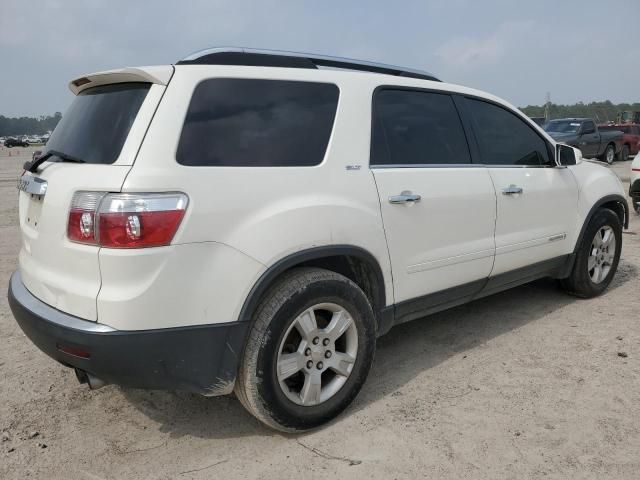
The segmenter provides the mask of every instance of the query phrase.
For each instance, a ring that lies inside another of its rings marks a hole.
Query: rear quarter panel
[[[339,75],[329,71],[309,71],[294,69],[198,66],[179,66],[158,109],[136,161],[123,186],[123,191],[183,191],[189,196],[189,208],[173,243],[174,247],[204,243],[220,245],[245,257],[246,268],[237,269],[228,262],[213,261],[212,253],[202,248],[201,264],[208,268],[194,276],[192,263],[174,269],[170,279],[175,288],[198,292],[185,303],[182,317],[158,311],[157,323],[163,326],[237,320],[246,295],[265,269],[290,254],[323,245],[352,245],[370,252],[378,261],[384,276],[387,303],[393,303],[391,272],[375,182],[368,167],[369,153],[371,94],[376,85],[367,83],[367,76],[356,73]],[[223,77],[256,78],[326,82],[338,85],[340,94],[333,131],[324,160],[320,165],[312,167],[190,167],[177,164],[176,153],[182,127],[193,89],[202,79]],[[107,298],[111,283],[117,281],[107,273],[113,269],[103,264],[114,260],[101,253],[103,285],[98,301],[99,320],[111,325],[118,321],[115,304],[122,295],[115,293]],[[146,301],[140,301],[140,309],[147,302],[163,300],[171,289],[159,282],[148,286]],[[215,294],[215,286],[226,283],[223,295]],[[140,325],[137,320],[131,318],[131,325]]]

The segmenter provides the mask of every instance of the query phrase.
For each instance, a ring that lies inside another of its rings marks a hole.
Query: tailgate
[[[97,246],[71,242],[67,236],[67,226],[72,197],[76,191],[96,191],[119,192],[132,165],[165,87],[157,84],[138,82],[133,84],[128,76],[128,82],[115,85],[104,85],[84,90],[78,95],[53,133],[43,152],[55,151],[65,153],[53,156],[38,167],[37,173],[25,172],[19,182],[19,218],[22,240],[19,262],[22,279],[27,289],[35,296],[52,307],[87,320],[97,321],[96,299],[101,286],[101,279]],[[66,155],[76,162],[64,162]],[[76,163],[79,158],[85,163]]]

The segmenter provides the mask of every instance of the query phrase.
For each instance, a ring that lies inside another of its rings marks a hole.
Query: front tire
[[[334,272],[315,268],[297,268],[288,273],[269,290],[259,305],[245,349],[235,388],[236,395],[247,410],[266,425],[283,432],[299,432],[317,427],[335,418],[351,403],[363,385],[372,364],[376,342],[376,326],[372,308],[366,296],[356,284],[347,278]]]
[[[570,294],[584,298],[591,298],[603,293],[614,277],[619,261],[622,243],[622,225],[618,215],[609,209],[603,208],[595,213],[586,230],[584,236],[578,249],[573,269],[569,277],[561,281],[562,286]]]

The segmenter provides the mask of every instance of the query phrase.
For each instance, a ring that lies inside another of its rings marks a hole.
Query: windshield
[[[546,124],[544,128],[546,132],[565,133],[576,133],[580,130],[581,123],[576,121],[560,120],[553,120]]]
[[[151,85],[147,83],[122,83],[95,87],[81,92],[75,99],[55,129],[47,143],[45,153],[50,149],[89,163],[100,164],[111,164],[117,159],[131,127]]]

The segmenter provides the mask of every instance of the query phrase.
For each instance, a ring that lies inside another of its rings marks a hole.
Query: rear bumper
[[[116,330],[108,326],[69,315],[53,308],[39,300],[28,291],[22,282],[19,271],[11,276],[8,293],[9,303],[14,316],[23,331],[39,349],[62,364],[85,371],[106,382],[130,387],[154,389],[182,390],[208,395],[223,395],[232,391],[248,325],[247,321],[153,330],[129,331]],[[60,348],[76,351],[77,356],[64,352]]]

